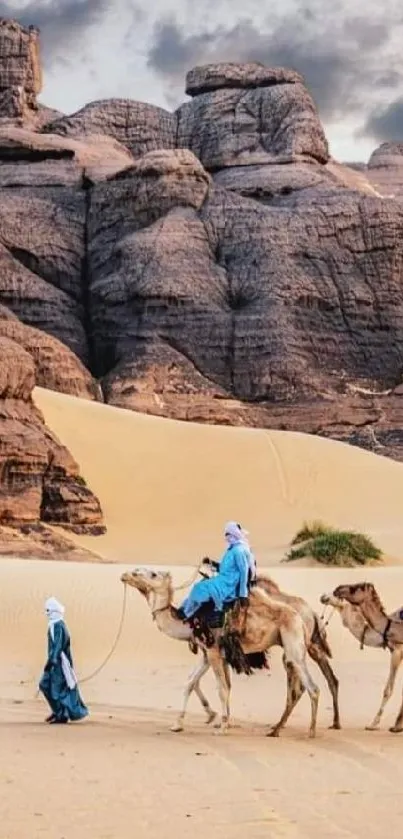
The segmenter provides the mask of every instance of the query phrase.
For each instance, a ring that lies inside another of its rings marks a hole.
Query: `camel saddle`
[[[208,647],[213,646],[215,639],[212,630],[217,629],[223,629],[229,625],[238,624],[241,615],[246,615],[247,606],[242,606],[239,598],[225,603],[222,610],[217,610],[212,599],[201,606],[189,621],[195,639],[198,639]]]

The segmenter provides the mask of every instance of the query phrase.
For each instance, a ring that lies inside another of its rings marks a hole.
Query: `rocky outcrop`
[[[257,64],[239,65],[229,63],[196,68],[188,74],[186,89],[195,98],[178,108],[178,145],[191,150],[201,161],[206,169],[214,171],[225,167],[275,163],[280,164],[291,163],[301,160],[316,160],[325,164],[329,156],[327,142],[313,102],[298,73],[280,68],[270,69]]]
[[[23,524],[18,527],[14,527],[0,524],[0,556],[13,557],[20,559],[52,559],[56,557],[63,562],[94,562],[101,563],[106,561],[101,556],[78,545],[60,529],[40,523],[32,524]]]
[[[22,119],[29,117],[29,109],[36,109],[36,98],[42,88],[42,74],[39,50],[39,31],[33,26],[26,28],[11,20],[0,19],[0,118]]]
[[[60,341],[42,331],[24,324],[9,310],[4,307],[0,307],[0,338],[6,338],[17,344],[29,353],[35,367],[35,381],[37,386],[47,387],[52,390],[70,394],[81,398],[103,400],[99,384],[93,378],[87,369],[71,351]]]
[[[382,195],[393,198],[401,202],[403,201],[403,143],[384,143],[375,150],[369,159],[365,174],[372,184]]]
[[[60,529],[40,523],[31,523],[15,526],[0,525],[0,556],[13,557],[20,559],[34,559],[53,560],[56,556],[58,560],[63,561],[102,563],[106,561],[102,557],[94,552],[84,548],[77,544]]]
[[[403,200],[403,143],[391,142],[385,142],[375,149],[367,163],[358,163],[349,164],[349,166],[357,170],[364,179],[371,184],[372,188],[380,195],[386,198],[391,198],[397,200],[400,204]]]
[[[67,450],[45,426],[42,415],[32,402],[32,391],[35,384],[35,365],[29,353],[9,338],[0,337],[0,508],[0,525],[23,525],[43,522],[62,525],[77,532],[103,532],[100,504],[80,476],[78,466]]]
[[[176,116],[161,108],[141,102],[135,102],[125,99],[111,99],[91,103],[72,115],[49,123],[44,130],[63,136],[82,138],[88,135],[105,135],[116,140],[127,148],[134,157],[139,157],[148,152],[161,149],[170,149],[176,147],[177,120]]]
[[[43,134],[21,127],[10,125],[0,126],[0,186],[71,186],[82,187],[84,175],[95,182],[120,171],[133,163],[133,158],[129,151],[117,141],[103,134],[98,135],[90,134],[80,139],[59,136],[51,133]]]
[[[278,195],[270,184],[265,201],[257,200],[250,183],[251,199],[211,185],[200,207],[187,203],[184,182],[180,179],[182,197],[178,198],[178,184],[172,185],[172,207],[167,200],[167,179],[159,181],[156,171],[152,177],[153,198],[148,207],[164,207],[163,217],[147,216],[143,205],[135,201],[131,209],[118,190],[119,178],[97,188],[100,197],[107,186],[110,191],[102,212],[94,205],[95,218],[106,217],[106,202],[112,214],[110,222],[115,238],[99,270],[95,259],[100,247],[96,234],[92,240],[94,252],[92,266],[94,311],[103,312],[98,334],[112,336],[104,363],[107,400],[119,405],[192,419],[196,391],[198,418],[220,415],[221,405],[235,396],[244,403],[225,410],[226,417],[250,422],[254,410],[266,426],[276,406],[282,405],[282,423],[295,405],[321,401],[322,427],[329,402],[348,396],[350,385],[376,393],[387,387],[391,390],[400,384],[403,352],[403,324],[400,299],[389,281],[396,267],[402,269],[402,255],[397,244],[403,237],[403,212],[397,205],[351,191],[325,177],[323,190],[309,185]],[[143,172],[143,190],[147,193],[147,175]],[[174,387],[179,396],[175,407],[172,392]],[[382,287],[382,308],[378,301]]]
[[[301,430],[345,440],[403,459],[403,306],[402,273],[403,209],[398,201],[387,199],[380,172],[396,173],[402,158],[398,145],[380,147],[367,167],[344,167],[329,157],[327,142],[316,109],[299,73],[259,64],[220,64],[197,67],[188,73],[185,89],[191,98],[173,114],[153,106],[118,98],[91,103],[69,117],[35,105],[28,81],[20,94],[30,98],[30,114],[0,123],[0,336],[12,341],[17,353],[28,352],[39,384],[92,399],[101,398],[114,405],[182,419]]]

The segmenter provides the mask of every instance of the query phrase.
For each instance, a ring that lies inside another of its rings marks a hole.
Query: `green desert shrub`
[[[291,543],[292,545],[296,545],[318,536],[332,531],[332,529],[319,520],[316,520],[311,522],[305,522],[299,530],[298,530]]]
[[[351,531],[342,531],[326,526],[319,522],[315,522],[310,525],[305,524],[293,539],[292,544],[297,546],[291,548],[283,561],[290,561],[307,557],[311,557],[325,565],[352,567],[358,565],[374,564],[382,559],[382,552],[367,535]]]

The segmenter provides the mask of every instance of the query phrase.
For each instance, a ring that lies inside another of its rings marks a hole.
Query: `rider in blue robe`
[[[89,712],[80,695],[74,670],[70,647],[70,634],[63,619],[65,608],[54,598],[49,598],[46,602],[45,607],[48,618],[48,658],[38,687],[45,697],[51,709],[51,713],[46,722],[53,724],[80,720],[87,716]]]
[[[255,574],[255,563],[246,539],[246,535],[240,526],[234,522],[228,522],[225,528],[225,536],[228,547],[217,567],[217,573],[214,577],[197,582],[183,602],[179,610],[179,616],[186,620],[190,619],[202,605],[212,600],[217,611],[221,611],[228,602],[238,599],[248,599],[249,579]]]

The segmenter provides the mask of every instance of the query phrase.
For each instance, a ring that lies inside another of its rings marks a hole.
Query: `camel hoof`
[[[329,726],[329,730],[341,730],[341,724],[339,723],[335,723]]]
[[[214,728],[232,728],[232,724],[229,720],[225,720],[225,722],[222,722],[222,720],[216,720],[218,721],[214,723]],[[214,714],[215,718],[217,715],[218,714]]]
[[[400,727],[393,726],[389,728],[389,731],[392,733],[401,733],[403,732],[403,728],[402,726]]]
[[[309,731],[309,739],[315,739],[316,737],[316,731]]]
[[[372,724],[365,726],[365,730],[370,731],[376,731],[380,729],[380,725],[378,724]],[[391,728],[390,730],[392,730]]]
[[[213,711],[212,711],[210,712],[209,713],[206,722],[207,725],[211,724],[216,718],[217,717],[217,713]]]
[[[172,725],[170,729],[171,732],[178,733],[183,731],[184,730],[184,726],[182,724],[178,723]]]
[[[280,729],[276,728],[273,728],[273,729],[268,732],[267,731],[266,737],[279,737],[279,733]]]

